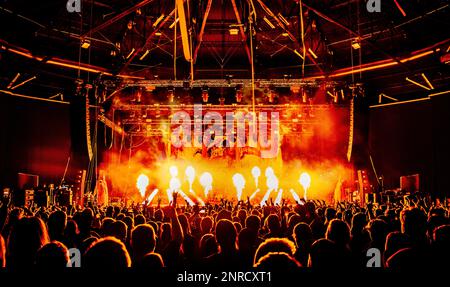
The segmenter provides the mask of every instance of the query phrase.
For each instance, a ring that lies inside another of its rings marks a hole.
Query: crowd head
[[[381,266],[392,268],[407,268],[411,266],[431,266],[450,255],[450,225],[447,206],[439,205],[424,197],[407,204],[402,199],[384,204],[370,204],[363,206],[356,203],[340,202],[333,204],[312,200],[299,202],[293,205],[282,204],[252,205],[249,201],[209,203],[203,206],[176,205],[178,195],[174,194],[174,202],[167,206],[117,206],[61,207],[57,206],[35,207],[16,207],[4,201],[0,207],[0,266],[11,270],[36,268],[45,269],[62,268],[72,264],[69,250],[74,248],[80,251],[81,268],[118,270],[131,267],[141,270],[155,271],[174,268],[249,269],[254,268],[266,270],[293,270],[304,267],[319,269],[328,268],[364,268],[368,262],[367,251],[373,247],[381,253]]]

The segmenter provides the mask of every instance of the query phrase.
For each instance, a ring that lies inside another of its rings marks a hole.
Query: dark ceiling
[[[398,61],[412,56],[414,52],[430,47],[432,53],[419,59],[371,71],[333,78],[349,82],[363,82],[373,102],[377,102],[378,94],[382,93],[403,100],[426,96],[430,92],[407,81],[407,77],[425,85],[423,72],[438,92],[449,86],[449,67],[441,63],[440,58],[449,48],[450,7],[446,0],[382,0],[381,13],[369,13],[366,8],[366,1],[350,0],[326,0],[322,1],[302,0],[302,17],[299,1],[225,0],[189,0],[185,5],[192,38],[192,53],[197,56],[193,65],[194,79],[221,78],[232,76],[236,78],[251,78],[249,51],[253,45],[255,78],[307,78],[317,76],[327,77],[345,69],[357,69],[359,65],[383,60]],[[4,91],[15,75],[21,73],[17,83],[34,76],[34,80],[13,90],[13,92],[48,98],[59,93],[65,93],[73,87],[77,77],[92,83],[96,78],[96,73],[76,70],[78,63],[105,71],[113,75],[130,75],[147,79],[174,79],[174,52],[176,51],[176,76],[178,80],[190,79],[192,66],[184,58],[179,26],[173,28],[175,1],[148,0],[140,1],[99,0],[93,1],[82,1],[82,13],[69,13],[66,9],[66,1],[51,1],[1,0],[0,5],[0,43],[4,46],[0,52],[0,89]],[[303,17],[305,50],[311,49],[317,58],[307,51],[305,63],[295,51],[302,51],[301,20]],[[249,36],[249,13],[254,12],[255,17],[253,40]],[[72,62],[72,68],[56,66],[50,63],[55,59]],[[356,38],[361,38],[361,49],[355,50],[351,45]],[[82,39],[91,41],[88,49],[80,48]],[[230,35],[230,29],[237,29],[238,35]],[[23,54],[38,56],[33,60]],[[12,48],[23,53],[13,53]],[[148,49],[148,54],[141,58]]]

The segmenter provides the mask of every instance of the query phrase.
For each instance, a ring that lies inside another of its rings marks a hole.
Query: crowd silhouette
[[[318,200],[303,201],[290,206],[283,201],[279,206],[270,202],[265,206],[253,205],[248,201],[232,202],[223,200],[219,203],[203,206],[176,205],[178,195],[174,193],[174,202],[166,206],[139,206],[127,207],[117,206],[61,207],[57,206],[41,207],[14,207],[7,198],[2,201],[0,209],[0,266],[8,270],[65,268],[70,261],[68,249],[75,248],[81,252],[81,268],[119,270],[129,267],[139,270],[155,271],[192,269],[213,270],[249,270],[253,268],[268,270],[294,270],[304,267],[316,269],[359,269],[367,267],[369,258],[367,251],[372,248],[379,249],[381,266],[393,269],[438,267],[450,254],[450,224],[447,206],[432,202],[424,197],[381,204],[369,203],[365,206],[344,202],[330,205]]]

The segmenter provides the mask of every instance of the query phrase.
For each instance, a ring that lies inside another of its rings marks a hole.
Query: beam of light
[[[253,177],[255,182],[255,187],[258,188],[258,180],[261,174],[261,171],[259,167],[258,166],[254,166],[251,171]]]
[[[407,77],[406,76],[406,80],[424,89],[429,90],[430,90],[430,88],[425,86],[426,85],[423,85],[415,81],[410,79]]]
[[[301,203],[299,195],[293,190],[295,189],[290,189],[290,191],[296,203]]]
[[[154,189],[152,192],[143,203],[147,202],[147,203],[149,206],[156,195],[159,191],[158,189]]]
[[[158,17],[155,21],[152,26],[155,28],[159,23],[160,22],[162,21],[165,15],[163,14],[161,14],[160,17]]]
[[[280,189],[278,192],[278,194],[275,201],[275,205],[280,205],[282,199],[283,189]]]
[[[169,27],[170,29],[174,28],[175,24],[178,23],[179,19],[178,17]]]
[[[249,198],[251,201],[260,191],[259,187],[257,190],[256,188],[256,190]]]
[[[20,76],[20,73],[17,73],[15,77],[13,78],[9,84],[8,83],[7,89],[11,89],[12,86],[17,80]]]
[[[237,197],[238,201],[240,201],[242,196],[242,192],[245,186],[245,180],[242,174],[238,173],[237,173],[233,175],[232,180],[237,192]]]
[[[204,189],[205,198],[206,197],[207,197],[209,192],[212,188],[212,180],[213,182],[212,175],[208,172],[204,172],[200,177],[199,182],[200,180],[200,183]]]
[[[304,172],[300,175],[299,182],[302,186],[304,190],[304,199],[307,200],[307,190],[309,189],[311,182],[311,178],[309,174],[305,172]]]
[[[136,186],[138,189],[142,197],[145,197],[146,190],[149,184],[149,178],[144,174],[140,174],[137,179]]]
[[[308,52],[316,59],[318,59],[318,57],[314,52],[312,49],[308,48]]]
[[[406,13],[402,7],[401,7],[400,3],[396,0],[394,0],[395,3],[397,7],[403,16],[406,17]]]
[[[304,60],[304,57],[295,49],[294,48],[294,53],[298,56],[303,60]]]
[[[150,51],[147,49],[146,51],[140,58],[141,61],[148,55]]]
[[[23,85],[24,85],[29,82],[37,78],[35,77],[37,76],[32,76],[34,77],[29,78],[26,80],[25,80],[18,84],[12,87],[11,90],[13,90]]]
[[[434,87],[424,73],[421,74],[421,75],[423,79],[424,79],[431,89],[434,89]]]
[[[178,176],[178,168],[175,166],[170,166],[169,171],[170,174],[172,178],[174,178]]]
[[[182,190],[178,190],[178,192],[180,195],[181,196],[182,196],[184,200],[188,202],[189,205],[194,206],[195,204]]]

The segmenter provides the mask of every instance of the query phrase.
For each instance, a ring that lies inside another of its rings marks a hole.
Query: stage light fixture
[[[230,30],[229,28],[229,34],[234,36],[237,35],[238,35],[239,30],[235,28],[231,28]]]
[[[361,43],[360,39],[357,38],[357,39],[352,40],[352,44],[351,45],[353,49],[357,50],[361,48]]]
[[[236,102],[239,103],[241,102],[243,97],[243,93],[242,89],[237,89],[236,92],[236,96],[235,94],[236,100]]]
[[[90,40],[84,39],[83,39],[81,44],[81,48],[86,49],[88,49],[89,48],[91,44]]]
[[[127,27],[130,31],[132,29],[134,24],[132,20],[130,20],[127,25]]]
[[[174,102],[174,96],[175,98],[174,90],[173,88],[169,88],[168,91],[168,96],[167,94],[169,102],[172,103]]]
[[[209,99],[209,94],[208,87],[203,87],[202,90],[202,99],[204,103],[207,103]]]

